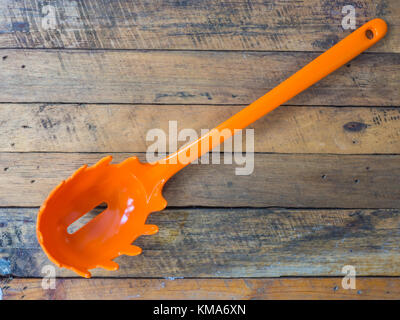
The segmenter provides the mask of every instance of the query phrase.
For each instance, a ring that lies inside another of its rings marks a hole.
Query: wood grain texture
[[[135,244],[143,248],[143,253],[135,257],[121,256],[114,260],[121,265],[118,271],[106,271],[102,269],[93,269],[93,276],[98,277],[192,277],[196,278],[305,276],[343,276],[342,269],[344,265],[352,265],[356,268],[357,276],[400,276],[400,253],[398,249],[400,217],[400,209],[379,210],[265,209],[187,209],[168,209],[162,213],[153,213],[149,219],[149,223],[159,225],[159,234],[139,238]],[[0,259],[2,274],[20,277],[42,277],[41,271],[44,265],[51,264],[37,242],[35,232],[35,224],[38,208],[1,208],[0,213],[1,232]],[[72,271],[56,268],[57,277],[78,277]]]
[[[241,106],[205,106],[199,105],[189,106],[131,105],[88,105],[0,104],[0,133],[0,152],[146,152],[155,141],[145,138],[151,129],[162,129],[167,136],[174,134],[169,129],[169,121],[177,121],[178,132],[187,128],[194,129],[199,137],[202,129],[211,129],[241,109]],[[250,127],[254,129],[254,152],[300,153],[375,154],[393,154],[400,153],[400,108],[327,107],[304,107],[282,106]],[[244,136],[242,147],[246,151],[246,141]],[[186,142],[178,141],[178,148]],[[166,138],[167,150],[171,150]]]
[[[194,104],[235,104],[246,105],[263,95],[316,57],[318,53],[252,52],[214,52],[170,51],[122,51],[14,50],[3,50],[0,62],[0,102],[56,102],[89,103]],[[351,63],[332,74],[290,101],[290,105],[373,106],[398,106],[400,99],[400,54],[365,54],[358,57]]]
[[[369,299],[400,298],[399,278],[375,278],[400,276],[399,230],[400,226],[400,40],[400,2],[395,0],[364,0],[355,2],[358,26],[375,17],[385,18],[389,25],[389,32],[383,41],[254,125],[255,137],[254,173],[248,176],[235,176],[235,169],[243,165],[192,165],[172,179],[164,188],[169,207],[165,212],[151,214],[149,223],[160,225],[160,232],[155,236],[142,237],[135,243],[145,250],[141,256],[116,258],[121,267],[117,273],[96,268],[90,281],[79,279],[72,271],[57,269],[57,290],[41,290],[42,267],[50,263],[37,242],[35,228],[38,207],[56,185],[85,163],[93,164],[110,152],[117,163],[137,152],[144,161],[144,152],[151,142],[146,142],[145,135],[150,129],[159,128],[167,131],[168,120],[178,120],[178,128],[211,128],[262,95],[351,32],[341,28],[342,8],[347,2],[322,0],[274,1],[253,0],[223,1],[84,0],[80,1],[0,0],[0,277],[28,277],[23,279],[0,278],[0,296],[6,299],[183,299],[337,299]],[[357,290],[343,290],[341,286],[343,265],[354,265],[357,272]],[[55,8],[56,24],[55,29],[46,29],[44,15]],[[282,277],[341,277],[337,278],[273,278]]]
[[[167,182],[163,193],[171,206],[266,207],[272,206],[281,207],[370,208],[400,208],[400,155],[338,155],[254,154],[254,161],[249,157],[246,162],[249,171],[254,164],[254,172],[249,175],[235,175],[236,169],[244,166],[236,163],[229,165],[224,163],[224,159],[216,158],[220,160],[220,164],[192,164]],[[0,153],[0,206],[39,206],[53,188],[84,164],[94,164],[106,154],[88,153]],[[133,154],[119,153],[114,155],[114,162],[119,163]],[[144,160],[144,156],[138,158]]]
[[[400,29],[400,6],[398,0],[366,0],[348,3],[336,0],[264,1],[259,0],[223,1],[208,0],[172,1],[89,0],[73,1],[54,0],[50,3],[37,0],[0,0],[0,46],[4,48],[8,47],[29,48],[92,48],[221,50],[316,51],[326,50],[351,31],[342,29],[342,8],[348,4],[355,6],[357,27],[376,17],[385,19],[389,25],[389,33],[383,41],[371,50],[380,52],[400,52],[400,40],[398,36]],[[57,23],[54,28],[46,28],[46,18],[55,16],[43,6],[49,4],[53,7]]]
[[[41,284],[43,279],[16,279],[0,281],[0,289],[2,289],[4,300],[67,300],[71,299],[84,300],[98,299],[139,300],[144,299],[199,300],[203,299],[220,300],[254,299],[293,300],[349,299],[400,299],[400,278],[365,278],[361,277],[356,279],[356,289],[342,289],[342,278],[300,278],[260,279],[177,279],[173,280],[163,279],[93,279],[89,281],[82,279],[57,279],[55,290],[43,290]]]

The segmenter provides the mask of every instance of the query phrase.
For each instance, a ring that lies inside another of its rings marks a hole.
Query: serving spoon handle
[[[161,174],[167,180],[177,172],[193,161],[214,148],[230,137],[235,134],[235,130],[243,129],[260,118],[278,107],[351,60],[383,38],[387,30],[387,26],[384,20],[377,18],[366,23],[339,42],[331,48],[319,56],[273,89],[198,139],[155,163],[157,174]]]

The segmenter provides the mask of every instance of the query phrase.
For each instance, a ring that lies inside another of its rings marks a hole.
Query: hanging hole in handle
[[[374,38],[374,34],[372,30],[368,29],[365,31],[365,37],[366,35],[367,39],[372,40]]]

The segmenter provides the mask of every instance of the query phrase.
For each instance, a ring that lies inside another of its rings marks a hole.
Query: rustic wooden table
[[[400,298],[400,129],[400,2],[396,0],[354,1],[357,26],[377,16],[388,21],[389,33],[382,42],[254,125],[255,135],[254,173],[249,176],[235,176],[235,165],[191,165],[166,184],[165,192],[170,208],[151,215],[150,220],[161,228],[157,235],[141,238],[136,242],[145,250],[139,257],[119,257],[120,271],[93,270],[94,278],[86,281],[67,269],[56,269],[56,289],[42,289],[43,267],[51,264],[37,243],[34,229],[38,208],[51,189],[85,163],[92,164],[107,154],[113,154],[116,163],[135,153],[143,158],[147,148],[146,133],[153,128],[168,129],[168,120],[178,120],[178,128],[210,128],[262,95],[350,32],[342,29],[342,1],[309,0],[297,1],[138,0],[26,1],[0,0],[0,276],[0,299],[91,299],[205,298],[216,299],[256,298]],[[356,290],[342,287],[344,265],[354,266],[356,273]]]

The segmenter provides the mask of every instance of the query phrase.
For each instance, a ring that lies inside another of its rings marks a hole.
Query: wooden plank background
[[[242,106],[250,103],[270,90],[317,56],[317,53],[294,52],[253,52],[165,51],[107,51],[33,50],[14,50],[2,50],[0,81],[0,102],[49,102],[82,103],[207,104],[238,104]],[[291,100],[290,103],[295,105],[376,106],[397,106],[400,98],[400,55],[391,53],[383,54],[364,54],[346,67],[340,69]]]
[[[299,276],[341,276],[343,265],[356,265],[358,276],[400,276],[400,268],[398,252],[400,213],[399,209],[355,210],[331,209],[252,209],[243,208],[225,209],[168,209],[164,212],[151,214],[149,223],[157,224],[161,230],[155,236],[143,236],[134,243],[143,248],[143,253],[136,257],[122,256],[116,259],[121,268],[116,272],[107,271],[102,269],[93,269],[93,277],[154,277],[215,278]],[[13,275],[20,277],[41,277],[42,267],[49,262],[35,239],[35,226],[37,209],[23,208],[11,208],[0,211],[0,217],[8,231],[4,233],[1,240],[2,248],[0,255],[8,264],[4,268]],[[57,275],[63,277],[73,277],[77,275],[66,269],[57,269]]]
[[[192,127],[199,135],[201,129],[210,129],[240,110],[243,106],[183,105],[133,105],[43,104],[0,104],[1,129],[4,134],[0,136],[0,152],[131,152],[144,153],[154,141],[146,141],[147,131],[157,127],[168,133],[170,119],[176,119],[178,130]],[[346,107],[282,106],[266,117],[259,120],[249,128],[254,129],[254,151],[258,153],[302,153],[309,154],[320,153],[343,154],[396,154],[400,148],[400,108],[362,107]],[[178,146],[185,144],[178,140]],[[170,148],[167,138],[167,150]],[[247,145],[243,142],[243,151]]]
[[[358,290],[344,290],[341,285],[342,278],[300,278],[238,279],[97,279],[89,281],[81,279],[57,279],[56,290],[43,290],[41,285],[42,279],[15,279],[11,281],[3,281],[3,295],[12,300],[17,300],[30,298],[35,299],[77,299],[81,300],[96,299],[119,299],[123,300],[142,299],[220,299],[224,300],[249,299],[343,299],[361,300],[368,299],[392,299],[399,295],[399,278],[358,278]]]
[[[259,153],[254,155],[254,161],[250,161],[254,167],[253,175],[235,176],[235,169],[244,166],[223,164],[223,155],[220,164],[193,164],[168,181],[164,189],[165,196],[170,206],[245,207],[272,207],[363,208],[399,208],[400,178],[400,155],[332,155],[314,154],[310,155],[282,154],[267,154]],[[0,153],[0,164],[3,183],[0,189],[0,206],[39,206],[54,186],[77,170],[84,163],[92,165],[106,155],[97,153]],[[132,154],[125,153],[112,154],[116,163],[121,162]],[[139,153],[140,159],[145,160],[145,156]]]
[[[231,50],[274,51],[322,51],[327,49],[349,32],[343,30],[340,23],[343,17],[342,9],[345,4],[352,4],[356,9],[358,27],[372,18],[381,17],[391,25],[391,31],[386,38],[369,52],[400,52],[400,39],[396,36],[400,28],[399,22],[400,8],[396,0],[368,0],[345,3],[340,0],[329,0],[268,1],[256,0],[252,1],[208,0],[163,1],[141,0],[136,1],[124,0],[107,1],[102,0],[69,1],[55,0],[51,3],[57,10],[57,29],[47,30],[41,28],[46,11],[42,12],[44,6],[49,3],[39,0],[0,0],[0,10],[5,13],[0,18],[1,31],[0,38],[0,46],[16,48],[53,48],[118,49],[152,49],[169,50],[174,49],[197,50]]]
[[[0,296],[4,299],[143,299],[154,298],[269,299],[328,299],[399,298],[400,157],[400,3],[395,0],[366,0],[347,3],[337,0],[264,1],[194,0],[183,1],[119,0],[52,1],[56,16],[56,29],[43,29],[47,2],[39,0],[0,0],[0,278]],[[85,281],[66,269],[57,269],[57,290],[41,290],[42,267],[50,263],[38,245],[35,234],[35,225],[38,208],[51,189],[83,164],[92,164],[111,153],[117,163],[135,153],[142,159],[151,141],[145,141],[149,129],[158,128],[168,131],[168,120],[178,120],[178,128],[210,129],[260,96],[348,34],[341,26],[342,8],[346,4],[355,5],[358,26],[375,17],[386,19],[390,30],[383,41],[255,124],[254,171],[251,176],[235,176],[237,165],[192,165],[166,184],[165,195],[170,207],[163,213],[155,213],[149,219],[161,227],[157,235],[140,238],[136,243],[145,250],[139,257],[119,257],[120,271],[93,270],[95,278]],[[344,290],[341,285],[343,265],[355,265],[358,277],[356,290]]]

